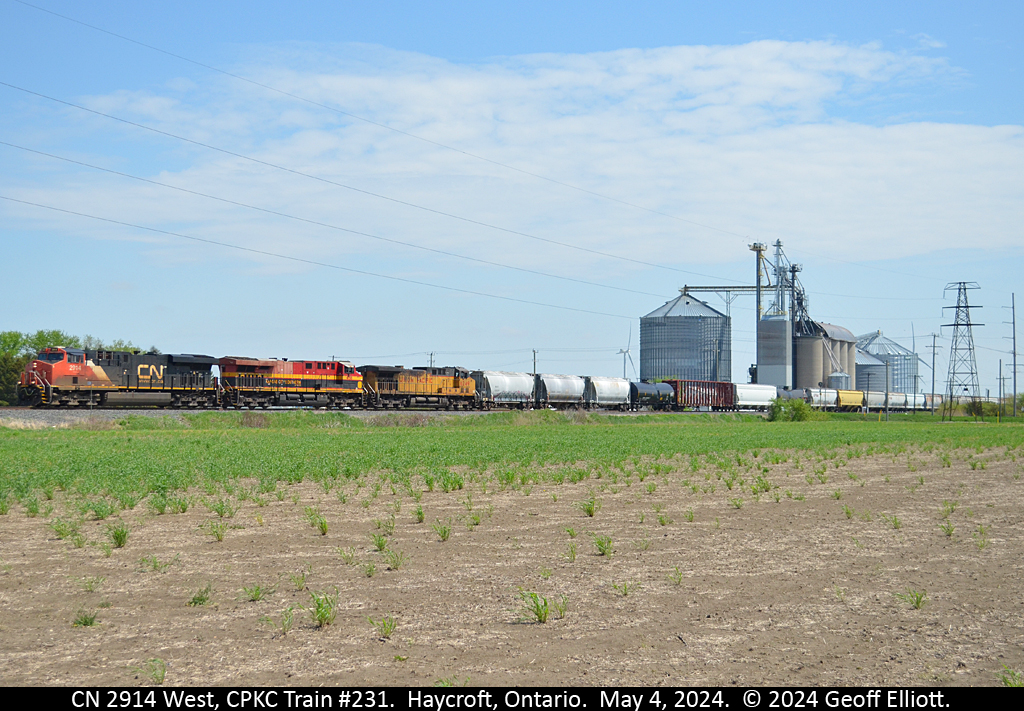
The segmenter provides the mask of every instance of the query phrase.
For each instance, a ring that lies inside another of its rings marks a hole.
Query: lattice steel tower
[[[958,290],[957,305],[942,307],[945,309],[956,308],[954,324],[942,324],[953,328],[946,396],[943,406],[943,421],[948,415],[951,420],[953,413],[961,398],[969,398],[976,417],[978,412],[980,390],[973,339],[972,327],[985,325],[972,323],[970,309],[981,307],[968,305],[968,290],[975,290],[980,288],[976,282],[952,282],[945,287],[944,292],[954,288]]]

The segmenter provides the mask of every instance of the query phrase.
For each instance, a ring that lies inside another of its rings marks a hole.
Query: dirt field
[[[415,522],[415,500],[385,484],[376,498],[350,484],[344,502],[317,484],[298,484],[268,495],[263,506],[241,499],[234,517],[220,518],[201,503],[202,491],[186,513],[158,515],[143,503],[120,514],[131,530],[126,547],[111,549],[59,539],[50,523],[64,510],[57,491],[51,516],[28,517],[18,504],[0,518],[0,685],[108,685],[153,684],[146,660],[161,659],[170,685],[433,685],[439,680],[476,685],[994,685],[1004,667],[1024,669],[1024,587],[1022,583],[1024,464],[995,450],[979,454],[954,453],[947,468],[935,452],[861,457],[822,472],[810,457],[768,465],[764,476],[779,487],[755,500],[749,491],[728,490],[723,481],[688,468],[623,484],[607,480],[499,491],[473,484],[458,492],[423,492],[424,523]],[[336,591],[339,605],[334,623],[318,629],[309,611],[312,591]],[[387,546],[409,558],[394,571],[376,550],[371,534],[385,535],[392,513],[396,524]],[[520,589],[547,597],[551,614],[544,625],[524,611]],[[86,539],[102,542],[115,518],[81,523]],[[306,507],[316,507],[329,526],[324,536],[306,520]],[[385,641],[371,623],[389,614],[398,623]],[[275,591],[252,603],[242,589],[258,584]],[[284,636],[278,626],[287,607],[295,606],[294,627]],[[615,553],[599,556],[594,536],[610,536]],[[452,519],[451,538],[443,543],[431,524]],[[207,605],[185,604],[208,584],[213,592]],[[591,518],[577,505],[594,495],[600,508]],[[97,615],[93,626],[72,626],[80,612]],[[221,542],[210,531],[210,522],[226,524]],[[915,609],[914,592],[927,595]],[[565,597],[564,617],[554,608]],[[939,526],[955,526],[950,537]]]

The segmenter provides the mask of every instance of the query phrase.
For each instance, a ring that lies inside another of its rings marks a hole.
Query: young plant
[[[902,601],[908,603],[915,609],[921,609],[927,601],[926,591],[919,591],[909,588],[908,588],[905,593],[896,593],[895,596]]]
[[[947,537],[952,538],[955,528],[951,521],[947,519],[943,523],[939,524],[940,529],[945,533]]]
[[[288,575],[291,581],[297,591],[303,591],[306,587],[306,576],[312,572],[312,567],[310,563],[307,569],[298,573]]]
[[[141,667],[135,669],[136,673],[143,675],[149,678],[157,685],[162,685],[165,679],[167,666],[164,660],[159,658],[151,658]]]
[[[593,493],[588,499],[577,503],[576,506],[589,517],[594,517],[597,512],[601,509],[601,502],[597,500]]]
[[[614,551],[613,543],[609,536],[595,534],[593,537],[593,542],[600,556],[611,557]]]
[[[575,562],[578,553],[578,549],[576,541],[570,541],[567,552],[565,557],[568,562]]]
[[[421,504],[417,504],[417,505],[414,511],[414,518],[417,523],[424,523],[425,515]]]
[[[519,587],[519,594],[525,619],[531,619],[540,624],[546,623],[549,616],[549,606],[547,598],[535,592],[529,592]]]
[[[384,614],[379,620],[375,621],[370,617],[367,617],[368,621],[375,629],[380,639],[385,640],[390,639],[397,626],[397,619],[389,614]]]
[[[209,603],[212,595],[212,583],[208,583],[206,587],[197,591],[185,605],[193,607],[203,606]]]
[[[409,561],[409,556],[403,552],[395,550],[389,549],[382,552],[390,570],[398,570]]]
[[[988,546],[989,542],[987,535],[990,526],[979,524],[977,532],[973,536],[974,539],[979,550],[982,550]]]
[[[82,588],[87,592],[94,592],[106,579],[106,577],[98,576],[91,576],[78,579]]]
[[[694,513],[691,507],[684,515],[684,519],[685,517],[686,521],[692,523],[694,520]]]
[[[1001,684],[1005,687],[1024,687],[1024,674],[1016,671],[1005,665],[1004,666],[1002,671],[997,674]]]
[[[121,548],[125,546],[129,536],[130,530],[125,522],[120,521],[115,525],[111,525],[107,526],[107,532],[114,547]]]
[[[350,547],[346,549],[339,547],[336,550],[346,565],[351,565],[355,563],[356,553],[354,548]]]
[[[311,601],[311,607],[302,607],[309,612],[314,622],[319,629],[328,626],[334,622],[336,618],[338,610],[338,592],[336,587],[332,596],[325,591],[316,592],[310,591]]]
[[[237,509],[231,505],[230,501],[223,499],[219,499],[213,503],[204,503],[210,511],[217,514],[221,518],[232,518],[235,514]]]
[[[578,534],[578,533],[575,528],[571,527],[567,527],[569,528],[564,529],[571,539],[575,539]]]
[[[677,565],[667,576],[669,581],[678,586],[682,584],[684,576]]]
[[[371,539],[377,551],[383,553],[387,549],[388,543],[388,538],[383,534],[379,533],[371,534]]]
[[[73,621],[73,627],[90,627],[96,625],[97,611],[88,612],[83,609],[80,609]]]
[[[213,520],[207,522],[205,528],[208,534],[214,538],[218,542],[223,541],[227,529],[227,525],[221,521],[211,521]]]
[[[437,518],[432,526],[432,529],[438,536],[441,541],[446,541],[450,538],[452,530],[452,519],[449,518],[444,522]]]
[[[558,613],[559,619],[563,619],[567,610],[568,599],[565,595],[561,595],[558,601],[553,603],[555,610]]]
[[[56,534],[58,538],[62,540],[70,538],[79,533],[79,523],[72,521],[67,521],[59,518],[54,520],[49,524]]]
[[[282,636],[286,636],[293,626],[294,622],[294,606],[290,606],[281,612],[281,620],[279,623],[269,616],[263,616],[260,620],[272,625],[276,629],[280,632]]]
[[[242,590],[248,601],[253,602],[261,601],[271,594],[275,592],[277,586],[267,586],[256,583],[250,586],[243,586]]]
[[[371,578],[375,575],[376,569],[376,565],[371,560],[363,565],[363,570],[366,577]]]
[[[852,519],[855,512],[853,508],[846,504],[844,504],[842,508],[844,513],[848,519]]]
[[[612,587],[624,597],[628,596],[630,594],[635,592],[641,588],[641,583],[634,581],[629,581],[619,584],[613,583]]]

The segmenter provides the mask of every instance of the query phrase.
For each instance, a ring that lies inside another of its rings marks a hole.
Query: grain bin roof
[[[703,317],[726,318],[724,314],[709,306],[704,302],[686,293],[681,295],[648,314],[643,318],[676,317]]]
[[[884,366],[885,363],[858,347],[856,351],[855,361],[857,365]]]
[[[878,331],[862,335],[857,340],[857,347],[865,351],[874,355],[896,355],[916,357],[916,354],[892,340],[884,336],[879,329]]]
[[[819,324],[825,332],[828,337],[834,340],[841,341],[854,342],[857,340],[849,330],[843,327],[821,322]]]

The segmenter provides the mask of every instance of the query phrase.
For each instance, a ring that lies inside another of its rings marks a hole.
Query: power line
[[[651,293],[544,272],[468,256],[394,239],[297,216],[282,212],[212,195],[154,180],[37,150],[0,140],[0,144],[31,153],[146,183],[213,200],[313,225],[433,253],[483,264],[586,285],[649,296],[664,298],[664,295]]]
[[[595,311],[560,305],[522,299],[436,284],[337,265],[233,244],[121,221],[0,195],[0,199],[53,211],[87,218],[99,221],[214,245],[286,260],[343,271],[459,293],[531,305],[601,316],[633,320],[634,317]]]
[[[314,106],[412,138],[416,140],[503,168],[587,194],[699,227],[746,239],[745,235],[691,220],[650,208],[520,168],[461,149],[331,106],[219,68],[111,31],[21,0],[14,0],[21,4],[97,31],[223,75]]]
[[[286,167],[165,131],[30,90],[7,82],[0,81],[0,85],[31,95],[154,133],[257,164],[376,198],[478,226],[600,256],[671,271],[726,281],[736,281],[721,277],[689,271],[661,264],[653,263],[588,248],[507,228],[406,201],[334,181],[323,177]]]

